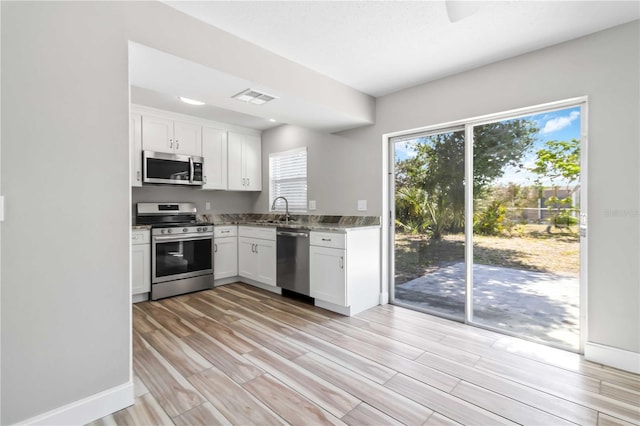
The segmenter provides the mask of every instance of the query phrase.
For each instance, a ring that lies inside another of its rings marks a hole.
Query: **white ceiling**
[[[572,39],[637,19],[640,15],[639,1],[415,1],[166,1],[170,6],[279,55],[305,66],[363,92],[376,97],[439,78]],[[447,14],[447,4],[461,12],[462,19],[452,23]]]
[[[164,1],[170,6],[274,53],[368,94],[376,97],[572,39],[640,18],[640,1],[433,1]],[[132,44],[130,61],[133,102],[263,130],[285,122],[330,132],[363,125],[327,108],[253,83],[144,46]],[[248,88],[261,90],[281,98],[267,105],[257,106],[230,99],[231,95]],[[209,104],[201,109],[187,106],[177,100],[177,95],[203,100]]]

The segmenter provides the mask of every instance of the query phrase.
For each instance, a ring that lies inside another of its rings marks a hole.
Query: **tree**
[[[573,193],[577,188],[579,184],[580,174],[580,142],[576,139],[571,139],[571,141],[559,141],[553,140],[545,142],[545,146],[537,151],[535,165],[536,166],[530,170],[538,174],[537,182],[539,185],[544,178],[549,179],[552,183],[554,187],[554,195],[548,198],[545,202],[550,212],[552,212],[551,222],[556,228],[560,225],[571,225],[577,221],[573,215],[575,209],[567,208],[574,202],[570,194],[564,197],[558,197],[558,180],[565,184],[569,193]],[[570,188],[573,183],[577,184],[572,188]],[[549,233],[550,226],[546,229]]]
[[[465,131],[456,131],[432,135],[420,138],[408,144],[415,151],[415,156],[396,162],[395,189],[410,188],[420,188],[426,192],[426,198],[440,211],[450,211],[452,218],[448,224],[448,230],[455,232],[464,229],[464,212],[465,204],[464,193]],[[476,197],[482,196],[493,181],[503,175],[505,166],[519,166],[525,152],[533,146],[538,130],[534,122],[524,119],[513,119],[474,127],[474,167],[473,190]],[[396,217],[402,222],[402,212],[396,211]]]
[[[535,163],[535,167],[531,170],[540,176],[548,178],[552,181],[562,178],[567,182],[567,186],[579,180],[580,174],[580,145],[578,139],[573,139],[570,141],[560,141],[552,140],[546,142],[544,148],[539,149],[536,154],[537,158]]]

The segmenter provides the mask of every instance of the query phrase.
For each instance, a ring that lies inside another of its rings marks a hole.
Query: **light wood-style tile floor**
[[[581,356],[389,305],[379,306],[351,318],[342,316],[239,283],[155,302],[140,303],[133,306],[133,366],[136,394],[136,404],[95,422],[91,425],[284,425],[350,424],[355,425],[484,425],[507,424],[555,425],[640,425],[640,376],[585,361]]]

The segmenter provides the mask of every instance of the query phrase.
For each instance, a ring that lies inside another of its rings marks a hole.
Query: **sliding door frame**
[[[580,332],[579,353],[583,353],[587,336],[588,270],[587,266],[588,242],[587,233],[588,191],[588,158],[587,154],[588,142],[588,97],[584,96],[460,120],[385,134],[382,137],[382,168],[383,172],[382,185],[382,239],[381,256],[383,261],[382,274],[381,303],[387,303],[394,299],[395,265],[395,190],[394,145],[398,138],[409,138],[413,135],[418,135],[444,133],[452,129],[465,130],[465,277],[466,281],[465,294],[465,312],[464,323],[505,334],[529,340],[534,340],[505,330],[476,323],[473,319],[473,185],[466,184],[473,181],[473,128],[480,125],[573,107],[580,107],[581,116],[580,147],[581,158],[580,191],[580,231],[579,322]],[[450,317],[458,322],[459,318]],[[433,313],[444,317],[448,316]],[[547,343],[550,347],[555,345]]]

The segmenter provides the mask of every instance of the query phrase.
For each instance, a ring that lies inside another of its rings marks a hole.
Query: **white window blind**
[[[289,208],[290,212],[307,212],[307,147],[288,151],[275,153],[271,153],[269,157],[270,192],[269,205],[271,207],[275,198],[282,196],[288,200]],[[279,199],[273,211],[285,211],[285,202]]]

